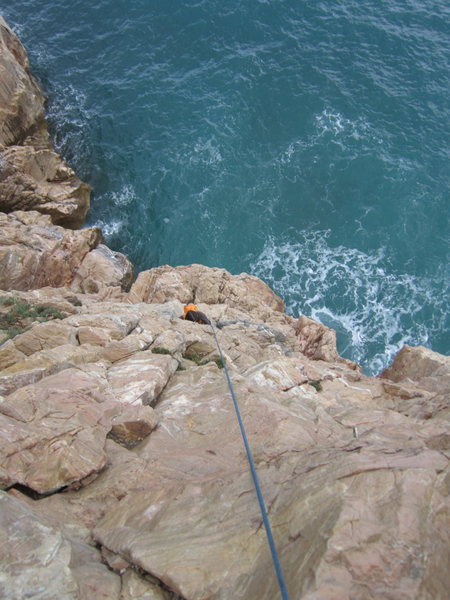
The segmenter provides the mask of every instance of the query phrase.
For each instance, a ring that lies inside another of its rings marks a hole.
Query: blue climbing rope
[[[271,553],[274,566],[280,589],[282,600],[289,600],[286,586],[277,551],[273,537],[271,528],[261,489],[252,454],[249,444],[236,397],[224,356],[221,349],[213,324],[210,323],[225,373],[228,385],[245,447],[253,481],[255,488],[265,529],[267,538]]]

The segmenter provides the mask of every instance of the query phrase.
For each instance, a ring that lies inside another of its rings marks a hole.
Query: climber
[[[211,325],[210,321],[202,311],[198,311],[196,304],[189,304],[184,306],[184,312],[183,319],[195,322],[199,324]]]

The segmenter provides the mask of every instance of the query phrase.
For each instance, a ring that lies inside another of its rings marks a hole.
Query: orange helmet
[[[194,304],[189,304],[184,306],[184,318],[186,318],[186,314],[190,311],[197,311],[198,309],[196,305]]]

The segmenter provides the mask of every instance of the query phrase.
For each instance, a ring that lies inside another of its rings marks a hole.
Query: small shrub
[[[320,380],[309,380],[308,383],[311,386],[315,388],[317,392],[321,392],[323,389]]]
[[[217,357],[218,358],[213,358],[207,359],[194,352],[184,354],[184,358],[193,362],[199,366],[203,366],[209,363],[209,362],[213,362],[217,365],[219,369],[223,369],[224,365],[221,358]]]
[[[151,349],[152,353],[166,355],[172,355],[172,352],[169,350],[165,348],[161,347],[155,347]]]
[[[7,297],[5,296],[0,298],[0,305],[3,306],[10,306],[14,304],[15,303],[15,299],[12,297]]]
[[[184,358],[193,362],[198,365],[201,365],[202,363],[202,357],[198,354],[194,352],[190,352],[192,353],[186,353],[184,356]]]
[[[212,363],[213,362],[215,362],[219,369],[223,369],[224,368],[224,364],[223,360],[219,357],[220,358],[213,359]]]
[[[64,315],[57,309],[53,307],[46,305],[39,305],[34,307],[34,313],[38,318],[43,320],[58,319],[63,319]]]
[[[11,339],[20,334],[23,333],[29,329],[31,328],[29,327],[22,328],[18,327],[13,327],[9,328],[4,330],[4,331],[7,336],[7,337],[4,341]]]
[[[7,312],[0,313],[0,330],[4,331],[7,337],[4,341],[12,338],[20,334],[29,329],[33,321],[43,322],[55,319],[63,319],[64,315],[57,309],[48,305],[32,305],[22,299],[13,297],[2,297],[0,300],[0,306],[10,308]]]

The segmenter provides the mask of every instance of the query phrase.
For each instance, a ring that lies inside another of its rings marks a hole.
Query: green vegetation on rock
[[[152,353],[164,355],[172,355],[172,352],[169,350],[165,348],[161,347],[155,347],[151,349]]]
[[[26,301],[13,296],[4,296],[0,298],[0,331],[3,335],[3,342],[16,336],[22,333],[31,327],[32,323],[64,318],[64,315],[57,309],[48,305],[32,305]]]
[[[317,392],[321,392],[323,389],[320,380],[309,380],[308,383],[311,386],[315,388]]]
[[[199,366],[203,366],[210,362],[214,362],[221,370],[224,367],[222,359],[218,357],[216,358],[206,358],[202,356],[195,352],[188,352],[183,355],[184,358],[193,362]]]

